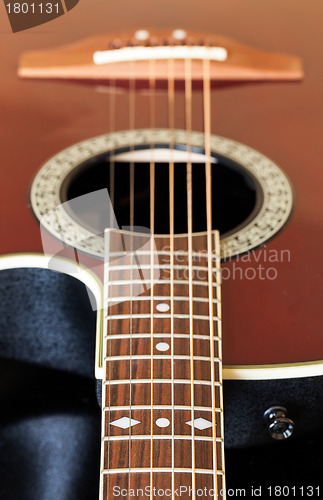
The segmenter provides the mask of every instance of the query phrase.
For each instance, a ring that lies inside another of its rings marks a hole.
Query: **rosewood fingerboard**
[[[101,500],[113,498],[122,490],[124,497],[146,498],[150,496],[175,497],[175,490],[185,496],[190,489],[203,491],[202,498],[211,498],[221,494],[225,499],[221,357],[221,311],[219,238],[217,232],[212,232],[212,239],[208,241],[207,234],[153,237],[111,230],[106,232],[104,369],[103,388],[101,478]]]

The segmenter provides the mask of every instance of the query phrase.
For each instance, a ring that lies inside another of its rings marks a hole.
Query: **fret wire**
[[[106,303],[113,302],[126,302],[131,300],[131,296],[117,296],[105,300]],[[172,299],[175,301],[181,301],[185,302],[190,300],[189,297],[180,296],[176,296]],[[209,299],[201,297],[195,297],[192,302],[196,302],[209,303]],[[154,296],[154,300],[156,301],[167,300],[171,300],[171,297],[165,296]],[[151,296],[138,296],[137,298],[136,296],[136,301],[147,301],[151,300]],[[221,302],[217,299],[213,299],[213,303],[219,303]],[[151,313],[154,314],[154,312]]]
[[[150,318],[151,314],[150,313],[142,314],[133,314],[129,313],[131,314],[126,314],[110,315],[104,316],[108,319],[113,319],[117,320],[122,319],[139,319]],[[155,314],[153,315],[155,319],[169,319],[173,318],[182,319],[190,319],[190,315],[188,314],[173,314],[175,315],[167,314]],[[210,321],[210,320],[209,316],[195,315],[193,315],[193,319],[196,319],[204,321],[205,320]],[[220,321],[220,320],[217,316],[213,316],[213,320],[216,321]]]
[[[152,268],[158,270],[162,269],[173,270],[182,270],[187,271],[191,268],[189,266],[165,264],[159,264],[151,266],[150,264],[144,264],[140,265],[140,269],[146,270],[150,270]],[[114,271],[135,270],[138,269],[137,265],[123,265],[121,266],[109,266],[110,270]],[[208,266],[192,266],[193,271],[208,271]],[[212,267],[212,271],[218,272],[218,267]],[[172,256],[171,259],[172,261]]]
[[[127,472],[134,473],[148,473],[152,470],[149,468],[134,468],[130,469],[102,469],[102,474],[116,474],[129,473]],[[182,474],[185,473],[191,473],[193,469],[187,468],[170,468],[154,467],[152,472],[159,473],[173,472]],[[214,474],[214,469],[195,469],[195,474]],[[219,475],[223,475],[225,470],[218,470],[215,472]]]
[[[131,439],[134,440],[152,440],[150,439],[157,440],[171,440],[173,437],[172,435],[152,435],[154,436],[148,435],[138,435],[132,434]],[[116,441],[125,441],[129,439],[128,435],[122,435],[120,436],[116,436],[104,437],[101,442]],[[174,435],[174,441],[175,440],[193,441],[192,435]],[[212,442],[214,437],[204,436],[196,436],[195,434],[194,440],[197,441]],[[222,443],[223,439],[217,436],[216,441],[218,443]]]
[[[151,355],[132,355],[131,357],[127,355],[113,356],[109,356],[103,359],[107,361],[112,361],[131,360],[129,359],[136,360],[143,360],[147,359],[148,360],[152,358],[154,359],[171,360],[185,360],[204,361],[206,362],[211,360],[211,357],[199,356],[195,356],[191,357],[190,355],[174,355],[173,357],[170,355],[159,355],[153,354]],[[216,362],[222,361],[219,358],[214,358]]]
[[[149,338],[151,337],[151,333],[133,333],[132,336],[133,339]],[[129,338],[129,334],[112,334],[111,339],[112,340],[122,339],[126,339]],[[172,334],[164,333],[154,333],[154,338],[170,338]],[[210,340],[210,337],[207,335],[198,335],[196,334],[192,337],[197,340]],[[174,338],[184,338],[182,339],[190,338],[190,334],[182,334],[174,333]],[[219,343],[220,339],[221,338],[214,336],[214,341]],[[109,335],[102,338],[106,339],[110,339]]]
[[[208,259],[208,254],[204,251],[192,251],[192,256],[194,257],[198,257],[206,259]],[[155,250],[153,255],[160,256],[171,256],[171,252],[170,251],[160,250]],[[189,252],[183,250],[178,250],[174,252],[174,255],[179,257],[183,256],[187,257],[189,256]],[[125,253],[117,252],[110,252],[108,257],[123,257]],[[150,251],[140,250],[136,252],[138,256],[150,256]],[[217,255],[212,255],[212,260],[217,260]],[[158,238],[158,235],[155,235],[155,238]],[[174,238],[176,238],[176,235],[174,235]],[[199,233],[200,235],[204,233]],[[151,232],[153,233],[152,229]]]
[[[110,385],[143,384],[151,383],[151,379],[132,379],[128,380],[124,379],[125,380],[111,380],[104,382],[104,386],[110,384]],[[166,384],[170,383],[177,384],[191,384],[191,380],[185,379],[154,379],[154,384]],[[194,385],[203,385],[212,386],[212,381],[202,380],[194,380]],[[222,385],[221,383],[216,381],[214,383],[214,387]]]
[[[130,281],[120,280],[112,280],[114,281],[109,281],[109,287],[114,286],[128,286],[130,285]],[[194,279],[193,284],[195,286],[209,286],[208,282],[206,280],[205,282],[201,281],[195,281]],[[142,285],[144,283],[150,284],[150,280],[132,280],[132,284],[138,284]],[[157,280],[153,283],[156,285],[157,284],[165,285],[163,284],[171,284],[171,280],[165,280]],[[188,285],[189,282],[184,280],[174,280],[174,285]],[[217,283],[213,282],[212,285],[215,288],[219,286]]]
[[[103,410],[108,411],[121,411],[125,410],[125,411],[129,409],[129,406],[125,405],[127,406],[115,406],[103,407]],[[135,410],[149,410],[151,409],[151,405],[132,405],[132,409]],[[191,409],[191,406],[174,405],[174,410],[177,411],[187,411]],[[171,409],[173,405],[155,405],[153,406],[154,410],[160,410],[160,409],[164,410]],[[195,410],[198,411],[205,411],[210,412],[212,411],[212,407],[195,406]],[[215,408],[216,412],[221,412],[223,408]]]

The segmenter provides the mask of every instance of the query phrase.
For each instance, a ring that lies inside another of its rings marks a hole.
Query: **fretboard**
[[[106,233],[104,364],[102,425],[101,500],[112,498],[122,491],[128,497],[142,498],[153,497],[154,491],[165,492],[161,497],[173,497],[181,487],[182,497],[190,489],[204,491],[202,498],[225,497],[223,433],[222,379],[221,372],[221,305],[218,232],[213,232],[209,239],[204,235],[165,237],[134,236],[117,231]]]

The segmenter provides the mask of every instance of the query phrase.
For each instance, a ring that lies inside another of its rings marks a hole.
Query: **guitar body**
[[[293,214],[283,230],[258,250],[254,249],[249,255],[223,263],[224,365],[260,365],[313,362],[323,359],[323,345],[321,333],[322,314],[320,304],[322,276],[321,253],[323,235],[321,229],[322,218],[320,140],[322,135],[321,100],[323,66],[320,62],[320,43],[312,41],[310,33],[320,31],[315,24],[323,8],[316,2],[311,2],[303,14],[303,3],[260,5],[248,1],[240,5],[205,2],[205,17],[196,19],[196,5],[192,2],[163,4],[163,14],[158,14],[142,1],[138,9],[134,7],[131,21],[126,21],[122,15],[123,5],[106,6],[93,2],[77,6],[73,11],[48,25],[12,35],[6,20],[2,15],[2,41],[6,48],[2,55],[1,101],[3,129],[1,139],[2,165],[1,199],[3,215],[1,225],[1,254],[24,252],[43,252],[39,227],[27,203],[32,179],[43,163],[62,149],[86,139],[108,132],[108,96],[91,86],[35,81],[24,81],[17,78],[18,59],[24,51],[50,48],[75,41],[86,36],[140,26],[157,27],[186,27],[212,33],[218,32],[262,49],[296,54],[303,59],[305,66],[305,80],[297,83],[280,82],[231,85],[212,92],[212,132],[249,146],[277,163],[290,179],[295,193]],[[128,99],[121,95],[117,99],[116,131],[129,129]],[[183,128],[183,105],[180,96],[175,104],[176,128]],[[200,130],[202,125],[201,110],[197,101],[193,111],[193,129]],[[136,114],[136,128],[146,127],[145,112]],[[298,19],[310,14],[310,21],[299,31]],[[275,26],[275,37],[266,29],[267,25]],[[160,125],[168,125],[161,109]],[[91,23],[83,23],[90,15]],[[138,97],[138,110],[142,103]]]
[[[151,1],[103,3],[98,0],[82,1],[72,11],[46,25],[12,35],[4,15],[1,20],[2,74],[0,85],[1,119],[3,124],[1,138],[1,171],[0,196],[2,207],[0,250],[2,269],[36,267],[37,256],[11,258],[11,254],[41,254],[43,250],[39,222],[33,214],[30,193],[32,182],[42,165],[66,148],[110,132],[117,134],[132,128],[129,117],[129,96],[124,88],[115,94],[114,126],[112,132],[110,114],[111,94],[104,85],[93,85],[54,81],[25,81],[16,76],[21,53],[66,45],[87,37],[126,30],[180,28],[227,36],[258,49],[297,55],[304,62],[305,80],[297,82],[252,82],[219,84],[212,91],[212,134],[220,137],[220,142],[234,141],[256,158],[268,158],[283,171],[293,193],[288,202],[293,208],[275,234],[271,234],[270,214],[261,230],[269,236],[251,246],[246,245],[231,258],[222,260],[223,361],[227,447],[241,447],[270,442],[262,413],[271,406],[286,405],[300,422],[298,435],[321,427],[320,396],[323,372],[322,310],[321,304],[323,231],[322,170],[321,162],[323,126],[322,115],[323,65],[321,60],[323,4],[313,0],[284,1],[274,0],[269,3],[247,0],[243,2],[208,0],[197,3],[192,0],[165,1],[152,9]],[[144,91],[136,96],[135,129],[146,129],[148,120],[147,95]],[[198,132],[203,130],[202,94],[198,93],[193,105],[192,130]],[[102,278],[102,259],[80,250],[78,257],[83,265],[92,269]],[[175,101],[175,129],[185,129],[183,92],[177,91]],[[167,129],[167,109],[161,91],[156,116],[158,129]],[[47,267],[48,262],[39,256],[39,268]],[[278,191],[275,205],[278,211],[282,194]],[[74,251],[65,250],[64,255],[74,260]],[[242,413],[245,417],[242,424],[236,416]],[[269,211],[276,220],[274,204]],[[97,285],[93,285],[93,294],[97,293]],[[125,9],[131,14],[125,19]]]

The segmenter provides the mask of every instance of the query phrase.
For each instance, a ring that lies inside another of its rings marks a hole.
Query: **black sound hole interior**
[[[245,169],[223,157],[216,156],[218,163],[212,164],[212,194],[213,228],[220,230],[221,234],[231,232],[238,226],[246,222],[259,204],[261,192],[257,182]],[[80,196],[105,188],[110,192],[110,161],[108,155],[96,157],[82,165],[66,180],[61,193],[64,202]],[[149,228],[150,224],[150,164],[135,162],[134,167],[134,225]],[[167,163],[157,163],[155,167],[155,234],[169,234],[169,169]],[[130,226],[130,164],[123,162],[115,162],[114,184],[115,198],[114,210],[119,227]],[[204,164],[198,163],[192,165],[193,187],[193,232],[201,232],[206,230],[206,214],[205,171]],[[176,163],[174,170],[175,233],[187,233],[186,170],[186,163]],[[82,214],[85,225],[93,228],[96,233],[102,232],[107,223],[107,216],[106,209],[101,209],[97,206],[95,216]],[[79,212],[75,217],[80,220]]]

